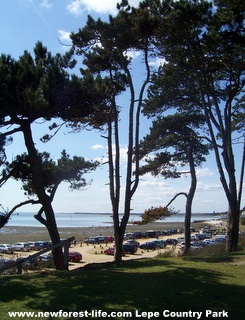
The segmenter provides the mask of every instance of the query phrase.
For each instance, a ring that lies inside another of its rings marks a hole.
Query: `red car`
[[[114,237],[112,236],[107,236],[108,242],[113,242],[114,241]]]
[[[110,255],[114,255],[114,248],[113,247],[106,249],[104,252],[105,254]],[[122,250],[122,256],[125,256],[126,252],[125,250]]]
[[[74,262],[78,262],[82,260],[82,254],[78,252],[69,252],[69,261]]]

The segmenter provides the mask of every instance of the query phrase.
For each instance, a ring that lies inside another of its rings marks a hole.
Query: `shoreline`
[[[49,241],[50,239],[48,232],[46,228],[42,226],[38,227],[22,226],[6,226],[0,230],[0,243],[8,243],[12,244],[16,242],[20,242],[37,241],[41,240],[45,241]],[[74,236],[78,242],[84,241],[87,238],[91,236],[96,236],[100,235],[107,236],[114,235],[113,226],[92,226],[90,227],[62,227],[58,228],[61,238],[64,239]],[[160,230],[179,229],[184,228],[184,222],[168,222],[162,221],[160,222],[155,222],[145,225],[129,224],[126,229],[126,233],[137,231],[143,232],[147,230]],[[192,227],[197,229],[208,224],[216,221],[211,220],[209,221],[197,221],[192,223]]]

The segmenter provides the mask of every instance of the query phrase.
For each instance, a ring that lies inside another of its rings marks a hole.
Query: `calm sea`
[[[112,226],[113,222],[112,219],[111,214],[107,213],[56,213],[56,219],[58,227],[88,227],[95,226],[93,227],[102,226]],[[12,215],[7,225],[8,226],[25,226],[44,227],[33,217],[34,213],[26,212],[20,212],[20,213]],[[205,213],[193,213],[192,216],[192,222],[197,221],[204,221],[214,219],[220,219],[222,215],[216,215]],[[184,214],[179,213],[172,216],[166,218],[163,222],[184,222]],[[132,214],[130,217],[129,223],[135,221],[140,220],[140,214]]]

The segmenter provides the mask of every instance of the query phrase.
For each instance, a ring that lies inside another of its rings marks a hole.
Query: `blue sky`
[[[26,50],[31,52],[37,41],[41,41],[54,54],[58,52],[63,53],[67,49],[66,45],[70,44],[69,34],[83,27],[86,22],[88,14],[105,19],[111,14],[116,13],[116,6],[117,0],[23,0],[1,0],[0,6],[1,10],[0,29],[0,52],[11,55],[17,59]],[[60,212],[111,212],[111,206],[109,198],[108,181],[108,167],[104,165],[87,176],[88,180],[93,179],[91,186],[82,191],[68,191],[68,184],[61,184],[53,203],[55,211]],[[84,131],[75,135],[68,134],[64,128],[49,144],[39,144],[38,140],[46,130],[42,126],[36,125],[35,136],[39,151],[49,151],[54,159],[58,158],[63,148],[71,155],[83,156],[88,159],[105,159],[107,152],[105,139],[101,138],[100,133]],[[136,212],[141,212],[152,206],[166,205],[176,193],[188,190],[190,181],[188,175],[177,180],[167,180],[149,175],[143,176],[132,202],[132,209]],[[211,154],[201,168],[197,168],[198,186],[193,206],[193,212],[210,212],[227,210],[227,202],[219,180],[213,154]],[[19,202],[26,200],[20,184],[11,181],[0,189],[0,203],[6,208],[10,209]],[[121,142],[122,168],[126,166],[124,161],[127,150],[127,127],[125,115],[122,115],[121,128]],[[25,151],[21,135],[15,135],[13,144],[6,149],[10,159],[19,153]],[[185,200],[183,197],[177,199],[173,204],[174,209],[184,212],[185,208]],[[145,135],[150,124],[149,120],[142,119],[141,136]],[[39,207],[26,206],[19,211],[36,211]],[[136,66],[140,69],[140,57],[134,59]],[[137,5],[139,0],[131,0],[130,4]],[[126,97],[122,97],[122,103],[127,103]],[[236,157],[239,159],[239,150]]]

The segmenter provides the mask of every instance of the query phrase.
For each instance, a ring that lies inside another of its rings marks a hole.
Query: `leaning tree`
[[[33,130],[39,118],[43,122],[53,119],[65,119],[76,112],[76,116],[83,118],[94,112],[93,103],[96,99],[85,87],[86,80],[72,75],[68,72],[75,64],[75,60],[72,60],[72,52],[68,52],[63,56],[57,54],[53,56],[39,41],[34,48],[34,55],[26,51],[16,60],[9,55],[2,54],[0,57],[0,98],[1,104],[0,117],[1,137],[8,137],[13,135],[18,132],[23,135],[28,157],[32,180],[33,189],[40,203],[45,214],[46,226],[53,244],[57,244],[60,240],[60,238],[52,205],[52,198],[47,192],[45,177],[43,172],[42,161],[38,152],[33,136]],[[59,248],[54,251],[55,264],[57,269],[64,269],[62,249]]]

